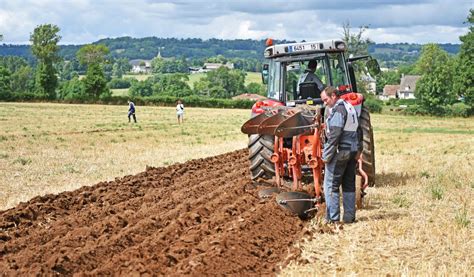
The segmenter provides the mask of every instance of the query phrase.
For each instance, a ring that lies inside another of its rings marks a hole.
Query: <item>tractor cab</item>
[[[363,59],[369,59],[366,65],[370,72],[375,75],[379,70],[377,61],[372,59],[368,56],[364,56],[355,58],[349,58],[345,56],[346,46],[342,40],[334,40],[311,42],[307,42],[273,45],[273,41],[269,39],[265,50],[264,55],[267,60],[263,67],[262,74],[262,79],[263,83],[267,84],[267,94],[268,100],[260,101],[255,104],[252,110],[252,114],[255,115],[262,113],[266,107],[285,106],[291,107],[300,104],[320,105],[322,103],[320,98],[321,90],[314,82],[304,82],[304,76],[308,69],[308,65],[309,61],[316,61],[317,65],[316,69],[314,73],[324,86],[331,86],[336,88],[344,94],[353,92],[357,92],[354,70],[352,66],[352,61]],[[354,95],[348,95],[347,98],[354,98]],[[357,102],[362,102],[361,95]]]

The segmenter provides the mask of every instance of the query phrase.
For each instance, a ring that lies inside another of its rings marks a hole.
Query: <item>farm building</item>
[[[242,94],[232,97],[233,100],[249,100],[254,101],[263,100],[267,98],[261,95],[255,94],[245,93],[243,94]]]
[[[403,99],[414,99],[416,98],[414,94],[415,92],[416,87],[416,83],[419,79],[422,76],[416,75],[402,75],[402,76],[399,89],[397,91],[398,98]]]
[[[131,72],[134,73],[150,73],[151,71],[151,60],[133,59],[135,60],[130,60],[129,63],[132,67]]]
[[[383,89],[383,91],[382,95],[379,96],[379,99],[382,100],[386,101],[386,100],[398,98],[397,93],[400,87],[400,85],[385,85]]]

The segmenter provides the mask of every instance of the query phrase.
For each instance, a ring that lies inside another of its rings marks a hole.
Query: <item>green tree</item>
[[[11,81],[10,77],[11,73],[6,68],[2,67],[0,67],[0,99],[3,100],[10,100],[12,96],[11,86],[10,85]]]
[[[456,67],[456,73],[454,79],[453,89],[456,94],[464,97],[465,103],[471,107],[474,107],[474,9],[471,9],[468,18],[468,23],[470,24],[468,33],[460,37],[462,43],[460,49],[459,56],[457,60]]]
[[[89,44],[84,46],[80,48],[76,55],[80,63],[84,65],[98,64],[102,64],[105,62],[106,56],[109,52],[109,50],[105,45],[101,44],[96,45],[92,44]]]
[[[61,30],[56,25],[48,24],[44,24],[36,27],[30,37],[30,40],[32,44],[31,50],[38,60],[38,63],[36,71],[35,89],[37,96],[41,98],[52,99],[56,98],[56,89],[58,82],[56,75],[56,71],[53,64],[59,60],[58,52],[59,48],[57,45],[61,38],[57,33]]]
[[[346,44],[348,48],[348,54],[351,54],[355,56],[368,55],[368,46],[374,42],[368,38],[363,37],[364,33],[368,30],[368,26],[360,26],[357,33],[351,33],[351,27],[349,22],[345,22],[343,25],[343,40]]]
[[[257,94],[261,95],[266,96],[266,91],[264,85],[258,83],[252,82],[246,86],[246,89],[247,93]]]
[[[377,93],[382,93],[385,86],[386,85],[396,85],[400,84],[400,74],[398,71],[394,70],[390,70],[390,71],[381,72],[377,79],[376,88]]]
[[[107,80],[104,73],[103,66],[105,62],[105,56],[109,53],[109,49],[104,45],[100,44],[98,45],[94,45],[90,44],[82,47],[77,53],[77,57],[80,63],[86,65],[87,67],[86,77],[82,81],[84,82],[85,92],[88,96],[94,99],[102,98],[111,96],[111,92],[107,85]]]
[[[358,32],[356,33],[351,32],[351,27],[349,22],[345,22],[343,25],[343,40],[347,46],[347,52],[349,56],[359,56],[368,55],[368,51],[369,45],[373,43],[369,38],[364,38],[364,34],[367,30],[369,26],[360,26]],[[367,70],[363,61],[356,61],[352,63],[356,77],[357,88],[360,93],[366,94],[368,90],[369,83],[365,80],[364,75],[368,75],[368,70]]]
[[[129,90],[129,96],[133,98],[133,97],[140,96],[151,96],[153,93],[153,83],[147,80],[143,80],[145,81],[138,81],[132,82],[132,84]]]
[[[19,95],[19,98],[22,98],[21,95],[27,93],[32,92],[34,89],[34,72],[33,70],[30,66],[26,65],[19,68],[14,72],[12,73],[11,78],[11,86],[12,90],[14,93]]]
[[[67,100],[87,100],[88,96],[85,92],[85,88],[84,83],[76,76],[70,80],[62,83],[60,90],[60,98]]]
[[[188,71],[188,65],[187,61],[183,58],[175,59],[174,58],[168,59],[164,59],[161,57],[155,57],[151,62],[152,72],[155,73],[187,73]]]
[[[222,55],[216,55],[218,56],[211,57],[207,59],[207,62],[210,63],[220,63],[224,64],[227,63],[228,60]]]
[[[244,85],[246,73],[242,71],[238,70],[232,70],[226,67],[221,67],[216,70],[212,71],[206,73],[206,76],[199,81],[194,84],[195,90],[198,94],[209,96],[216,98],[230,98],[241,93],[245,92],[245,85]]]
[[[58,63],[57,69],[58,67],[59,76],[60,80],[64,81],[65,80],[71,80],[75,74],[74,67],[73,63],[70,61],[65,61]]]
[[[421,105],[429,114],[440,115],[444,114],[446,106],[454,102],[455,96],[452,92],[452,82],[454,67],[453,60],[446,51],[442,50],[437,44],[427,44],[422,49],[422,53],[415,66],[417,71],[421,72],[422,76],[417,83],[415,94]]]
[[[181,73],[176,73],[172,74],[158,74],[149,79],[153,84],[153,94],[170,95],[178,97],[188,96],[192,94],[192,91],[188,84],[189,79],[188,75]]]
[[[0,58],[0,67],[6,68],[10,73],[11,86],[11,90],[13,94],[19,94],[21,99],[21,94],[33,92],[34,88],[34,70],[30,66],[25,59],[15,56],[4,56]]]
[[[122,78],[124,72],[123,71],[119,64],[117,62],[113,64],[112,76],[116,77],[117,78]]]

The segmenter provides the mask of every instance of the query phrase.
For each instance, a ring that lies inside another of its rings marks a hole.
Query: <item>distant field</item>
[[[111,89],[113,97],[114,96],[128,96],[128,93],[129,89],[125,88],[127,89]]]
[[[284,267],[281,276],[319,275],[399,275],[414,276],[437,275],[472,276],[473,260],[474,184],[473,170],[474,162],[474,120],[470,118],[437,118],[373,114],[372,119],[375,135],[376,167],[376,186],[367,189],[366,208],[357,211],[357,223],[345,226],[340,232],[330,232],[316,219],[307,222],[305,240],[294,242],[301,250],[301,257]],[[12,207],[37,195],[60,192],[144,171],[146,166],[165,166],[191,159],[215,155],[246,147],[247,137],[240,132],[240,126],[249,116],[249,110],[233,110],[186,108],[185,125],[177,126],[174,108],[158,107],[137,107],[138,124],[129,124],[126,117],[127,106],[0,103],[0,210]]]
[[[123,78],[134,78],[138,80],[139,81],[143,81],[147,79],[151,76],[153,75],[151,74],[133,74],[131,75],[123,75]]]
[[[257,72],[247,72],[246,78],[245,81],[245,85],[247,85],[252,82],[260,84],[262,84],[262,80],[261,73]]]

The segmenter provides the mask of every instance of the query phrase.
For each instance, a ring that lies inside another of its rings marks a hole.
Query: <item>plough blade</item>
[[[274,135],[275,133],[276,128],[284,121],[289,117],[282,112],[279,112],[279,113],[270,117],[266,119],[261,122],[258,128],[258,134],[267,135]]]
[[[276,200],[279,206],[288,211],[299,216],[301,218],[305,218],[308,216],[308,212],[312,210],[317,199],[311,197],[309,194],[302,192],[284,192],[277,195]]]
[[[259,128],[261,122],[268,118],[272,116],[272,113],[270,112],[265,112],[252,118],[243,124],[241,128],[241,132],[245,134],[258,134],[258,126]]]
[[[264,199],[272,197],[273,194],[280,193],[281,191],[281,189],[276,187],[271,187],[269,188],[263,189],[258,192],[258,197],[262,199]]]
[[[314,115],[308,112],[304,111],[299,111],[293,115],[288,117],[283,121],[279,125],[275,130],[274,135],[281,137],[291,137],[299,135],[308,135],[312,133],[316,126],[313,122]]]

